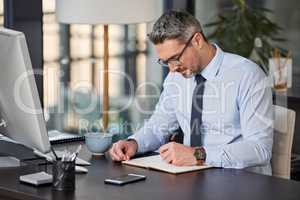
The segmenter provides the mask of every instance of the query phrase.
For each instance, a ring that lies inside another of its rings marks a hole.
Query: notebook
[[[48,133],[49,139],[51,144],[57,144],[69,142],[78,141],[83,141],[85,136],[81,135],[74,134],[62,132],[55,130],[50,130],[52,131],[48,131]]]
[[[37,186],[38,185],[52,183],[53,178],[52,175],[45,172],[39,172],[37,173],[29,174],[21,176],[19,178],[20,181],[23,182],[35,185]]]
[[[153,155],[155,156],[151,156],[133,159],[128,161],[123,161],[122,163],[124,164],[133,166],[146,168],[153,169],[169,173],[173,174],[177,174],[189,172],[194,171],[201,170],[209,168],[212,168],[212,166],[205,165],[201,166],[177,166],[170,164],[167,163],[161,159],[160,155]]]

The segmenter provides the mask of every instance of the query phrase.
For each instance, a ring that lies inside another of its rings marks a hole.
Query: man
[[[215,44],[210,44],[206,39],[203,33],[199,22],[191,15],[185,12],[175,11],[169,11],[161,16],[154,25],[152,31],[149,35],[149,39],[154,43],[159,58],[158,63],[169,68],[170,72],[164,82],[164,89],[154,112],[148,122],[143,127],[127,140],[114,143],[109,152],[113,160],[117,161],[128,160],[137,153],[142,153],[159,149],[160,155],[166,162],[180,166],[208,164],[216,167],[233,168],[249,168],[250,170],[266,174],[271,174],[270,162],[272,151],[273,138],[272,125],[272,95],[270,87],[268,87],[265,74],[256,64],[240,56],[224,52]],[[183,144],[168,141],[171,134],[180,127],[184,133]]]

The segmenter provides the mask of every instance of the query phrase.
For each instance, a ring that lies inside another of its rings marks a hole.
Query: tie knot
[[[196,74],[195,76],[195,80],[197,83],[197,85],[201,83],[203,83],[207,80],[200,74]]]

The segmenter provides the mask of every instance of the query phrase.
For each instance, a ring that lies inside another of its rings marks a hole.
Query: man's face
[[[167,40],[162,43],[155,45],[156,50],[161,61],[165,62],[169,61],[168,66],[171,72],[178,72],[182,74],[185,78],[188,78],[199,71],[200,61],[200,57],[199,52],[197,49],[197,43],[196,39],[196,35],[193,35],[187,43],[184,43],[176,39]]]

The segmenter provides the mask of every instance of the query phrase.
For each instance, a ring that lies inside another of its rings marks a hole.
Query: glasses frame
[[[175,65],[177,66],[182,65],[182,61],[181,63],[180,59],[189,45],[193,38],[196,33],[199,33],[197,32],[193,34],[188,40],[185,44],[185,45],[179,54],[174,58],[173,59],[174,55],[170,57],[170,58],[166,60],[159,59],[158,58],[157,63],[164,67],[169,67],[169,65]]]

